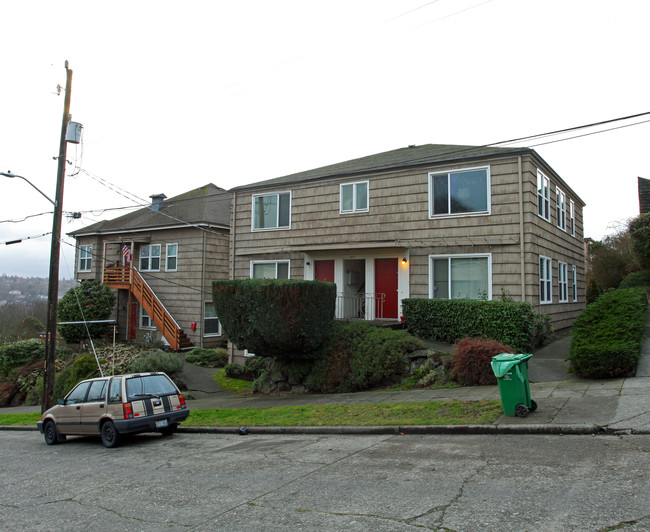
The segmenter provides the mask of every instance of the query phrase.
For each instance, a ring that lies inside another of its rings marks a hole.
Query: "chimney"
[[[152,211],[160,211],[163,207],[163,203],[166,198],[167,198],[165,194],[155,194],[150,196],[152,200]]]

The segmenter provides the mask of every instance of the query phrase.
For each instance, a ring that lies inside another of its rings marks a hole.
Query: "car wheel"
[[[45,441],[48,445],[52,445],[56,444],[61,443],[65,440],[65,436],[59,434],[53,421],[47,421],[43,429],[44,437]]]
[[[170,424],[169,426],[165,428],[160,431],[163,436],[169,436],[173,435],[176,431],[179,425],[175,424]]]
[[[112,448],[116,447],[119,443],[119,434],[115,427],[114,423],[111,421],[106,421],[101,428],[101,439],[104,446],[108,448]]]

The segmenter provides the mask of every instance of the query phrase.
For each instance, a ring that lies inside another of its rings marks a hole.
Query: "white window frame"
[[[538,215],[545,220],[550,222],[550,180],[539,168],[537,171],[537,186],[538,208]]]
[[[165,262],[165,271],[174,272],[178,270],[178,243],[166,243]],[[169,268],[169,259],[174,257],[176,266],[173,268]],[[176,246],[176,250],[175,254],[170,254],[170,246]]]
[[[478,253],[476,254],[459,254],[429,255],[429,298],[434,299],[434,274],[433,261],[439,259],[448,259],[447,264],[449,269],[451,266],[451,259],[460,258],[487,258],[487,272],[488,288],[487,299],[492,300],[493,291],[492,288],[492,253]],[[451,290],[451,273],[449,276],[449,290]],[[453,299],[449,293],[449,299]]]
[[[539,289],[540,287],[539,298],[540,304],[551,304],[553,300],[552,267],[552,258],[540,255],[539,258]],[[544,290],[542,287],[542,283],[544,283]],[[545,276],[548,271],[548,278]],[[544,266],[541,265],[543,261]]]
[[[570,211],[569,215],[570,217],[570,224],[571,236],[575,237],[576,235],[576,231],[575,208],[575,204],[573,200],[570,200],[569,204],[570,206]]]
[[[278,279],[277,274],[278,276],[278,264],[287,264],[287,279],[291,279],[291,262],[288,258],[287,260],[264,260],[250,261],[250,270],[249,274],[251,279],[253,279],[254,265],[261,264],[275,264],[275,275],[274,279]]]
[[[161,255],[161,244],[148,244],[140,247],[140,258],[139,263],[141,272],[146,271],[156,272],[160,271]],[[157,257],[158,261],[158,268],[152,268],[152,259]],[[148,265],[146,269],[142,267],[142,259],[148,259]],[[152,248],[158,248],[158,255],[154,257],[151,252]],[[147,248],[148,254],[143,256],[143,251]]]
[[[568,290],[568,267],[567,263],[558,260],[558,299],[560,303],[566,303],[569,301]]]
[[[139,324],[141,329],[153,330],[157,329],[152,319],[148,314],[142,305],[139,304],[140,311],[139,314]]]
[[[78,272],[90,272],[92,268],[92,245],[80,245],[79,247],[78,268]]]
[[[340,184],[340,214],[347,214],[365,212],[369,212],[369,181],[357,181],[359,182],[344,183]],[[344,187],[352,187],[353,192],[352,197],[352,209],[344,209],[343,204],[343,191]],[[358,186],[366,184],[365,200],[366,208],[359,208],[357,204],[359,199]]]
[[[222,335],[222,327],[220,322],[218,316],[212,317],[206,317],[206,305],[214,305],[213,301],[204,301],[203,327],[203,337],[218,337]],[[218,325],[217,327],[218,331],[217,333],[206,333],[206,324],[207,320],[216,320]],[[216,315],[216,308],[215,313]]]
[[[578,301],[577,280],[577,267],[576,265],[572,265],[573,284],[572,289],[573,302],[577,302]]]
[[[254,194],[252,195],[251,216],[251,230],[255,232],[262,231],[289,230],[291,229],[292,193],[291,191],[280,191],[278,192]],[[257,198],[270,197],[276,195],[278,203],[278,210],[276,220],[276,225],[271,227],[255,227],[256,220],[255,217],[255,206]],[[284,226],[279,226],[280,210],[279,206],[280,204],[280,195],[288,195],[289,200],[288,225]]]
[[[491,214],[491,177],[490,166],[482,166],[478,167],[453,169],[446,171],[429,172],[428,177],[428,209],[429,219],[452,218],[474,216],[485,216]],[[434,203],[433,182],[434,176],[460,174],[484,169],[486,173],[486,210],[460,213],[451,213],[451,196],[448,188],[447,199],[449,212],[440,214],[433,214]]]
[[[561,229],[566,232],[566,194],[558,187],[556,187],[556,205],[557,223],[557,227]]]

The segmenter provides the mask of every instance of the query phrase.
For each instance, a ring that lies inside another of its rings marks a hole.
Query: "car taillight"
[[[186,407],[186,403],[182,394],[179,394],[178,396],[180,404],[180,407],[178,408],[184,408]]]
[[[131,403],[124,403],[123,406],[124,419],[128,419],[133,418],[133,409]]]

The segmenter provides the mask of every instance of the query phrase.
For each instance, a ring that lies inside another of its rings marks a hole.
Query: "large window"
[[[92,245],[83,245],[79,247],[79,255],[78,272],[87,272],[91,271],[92,255]]]
[[[549,257],[539,256],[539,267],[540,271],[539,273],[540,295],[540,304],[545,304],[552,303],[552,261]]]
[[[289,261],[253,261],[251,264],[251,278],[258,279],[289,279]]]
[[[437,299],[491,299],[491,255],[482,255],[430,256],[430,298]]]
[[[280,193],[253,195],[253,209],[252,216],[253,220],[252,224],[253,230],[284,229],[290,229],[291,192],[282,192]]]
[[[203,334],[205,337],[220,336],[221,334],[221,326],[217,316],[215,308],[213,303],[206,301],[204,304],[204,329]]]
[[[369,208],[369,185],[367,181],[363,182],[351,183],[340,185],[340,212],[343,213],[368,212]]]
[[[566,231],[566,194],[556,187],[556,200],[557,222],[557,226],[564,231]]]
[[[140,271],[160,271],[160,265],[161,247],[160,243],[155,245],[143,245],[140,249]]]
[[[177,271],[178,247],[178,243],[172,244],[166,244],[166,271]]]
[[[539,170],[537,172],[537,182],[538,204],[538,215],[544,219],[550,222],[550,181],[548,177]]]
[[[559,302],[568,302],[568,267],[567,263],[562,262],[558,262],[558,294]]]
[[[490,182],[489,167],[455,171],[444,173],[429,173],[429,203],[430,217],[435,217],[474,214],[488,214],[490,209]]]

